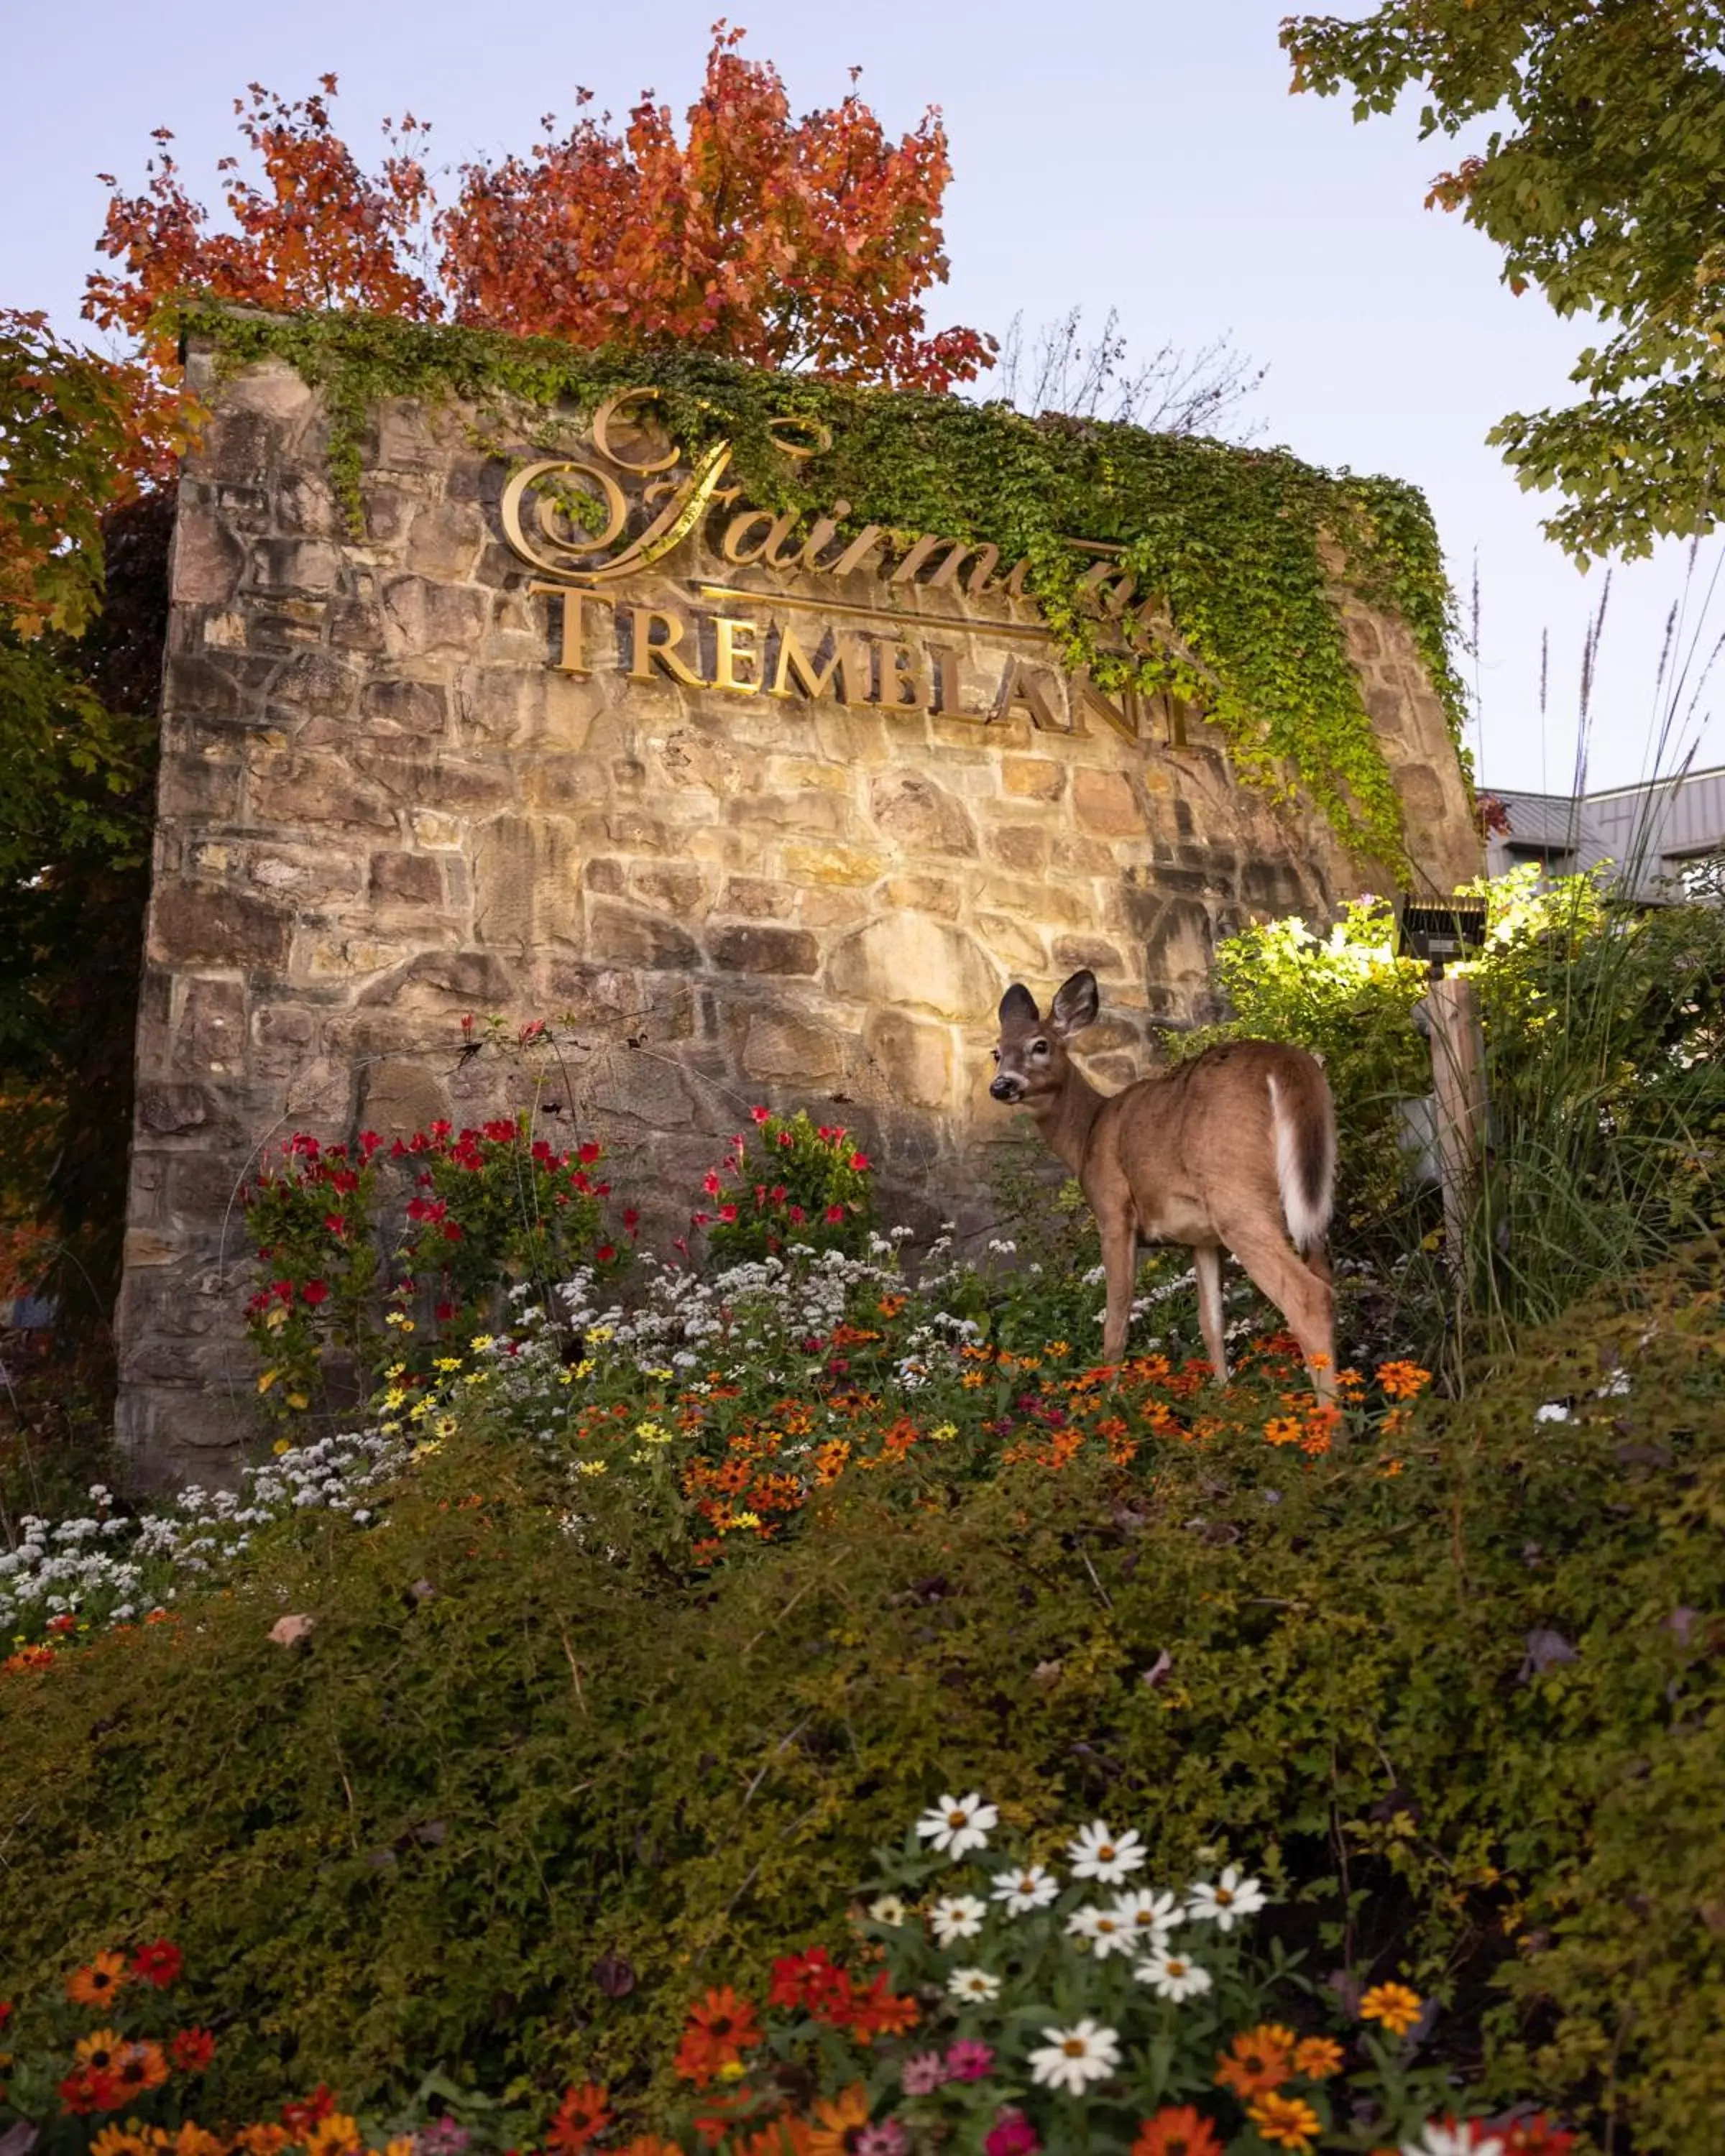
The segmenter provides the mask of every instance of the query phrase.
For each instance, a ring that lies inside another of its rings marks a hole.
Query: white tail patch
[[[1310,1191],[1302,1166],[1301,1134],[1296,1111],[1283,1100],[1275,1075],[1267,1076],[1274,1132],[1277,1182],[1290,1238],[1299,1250],[1305,1252],[1322,1240],[1327,1228],[1332,1208],[1335,1161],[1333,1135],[1327,1116],[1323,1121],[1317,1158],[1319,1168],[1317,1190]]]

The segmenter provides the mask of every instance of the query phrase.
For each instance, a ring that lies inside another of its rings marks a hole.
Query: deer
[[[1220,1255],[1226,1248],[1286,1318],[1306,1360],[1320,1400],[1334,1397],[1333,1301],[1324,1239],[1332,1209],[1336,1153],[1335,1116],[1329,1086],[1317,1057],[1293,1045],[1244,1039],[1211,1047],[1168,1072],[1140,1078],[1110,1096],[1099,1092],[1073,1063],[1066,1044],[1097,1019],[1101,1000],[1094,973],[1083,968],[1064,981],[1044,1019],[1030,991],[1014,982],[1001,1000],[991,1097],[1029,1111],[1043,1142],[1076,1179],[1099,1226],[1106,1286],[1102,1359],[1117,1365],[1125,1357],[1140,1240],[1187,1245],[1194,1254],[1203,1336],[1216,1379],[1226,1378]]]

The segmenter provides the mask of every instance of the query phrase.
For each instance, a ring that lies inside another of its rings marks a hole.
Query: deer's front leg
[[[1124,1359],[1129,1327],[1133,1285],[1136,1278],[1138,1240],[1134,1219],[1129,1212],[1099,1219],[1106,1294],[1103,1334],[1103,1361],[1115,1364]]]

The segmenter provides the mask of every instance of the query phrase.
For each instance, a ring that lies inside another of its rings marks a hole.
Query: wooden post
[[[1443,975],[1431,982],[1427,999],[1436,1111],[1437,1152],[1441,1181],[1447,1253],[1452,1264],[1461,1263],[1466,1225],[1482,1162],[1487,1109],[1478,994],[1471,980],[1465,976]]]

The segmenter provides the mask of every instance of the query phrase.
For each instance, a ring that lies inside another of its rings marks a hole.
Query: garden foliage
[[[325,2079],[355,2107],[398,2103],[422,2061],[479,2089],[603,2080],[629,2120],[668,2118],[684,2003],[709,1984],[760,1989],[788,1948],[856,1952],[846,1907],[934,1789],[982,1787],[1033,1853],[1095,1814],[1138,1833],[1158,1884],[1250,1860],[1277,1904],[1254,1923],[1313,1980],[1405,1981],[1438,2001],[1411,2061],[1453,2072],[1461,2108],[1527,2097],[1644,2151],[1703,2156],[1725,2087],[1721,2034],[1720,1624],[1725,1442],[1716,1250],[1613,1289],[1505,1362],[1461,1406],[1409,1409],[1421,1373],[1390,1367],[1322,1428],[1291,1361],[1271,1344],[1220,1394],[1172,1353],[1111,1393],[1051,1333],[1002,1350],[971,1315],[937,1325],[877,1250],[677,1288],[637,1335],[584,1291],[573,1363],[487,1339],[392,1415],[408,1453],[381,1502],[315,1486],[203,1592],[182,1581],[167,1622],[66,1635],[0,1678],[0,1827],[28,1857],[0,1875],[7,1996],[59,1979],[65,1953],[170,1934],[200,1975],[189,2009],[217,2033],[209,2115],[251,2118]],[[795,1478],[802,1501],[786,1517],[741,1501],[756,1470]],[[954,1303],[989,1303],[981,1275],[952,1282]]]

